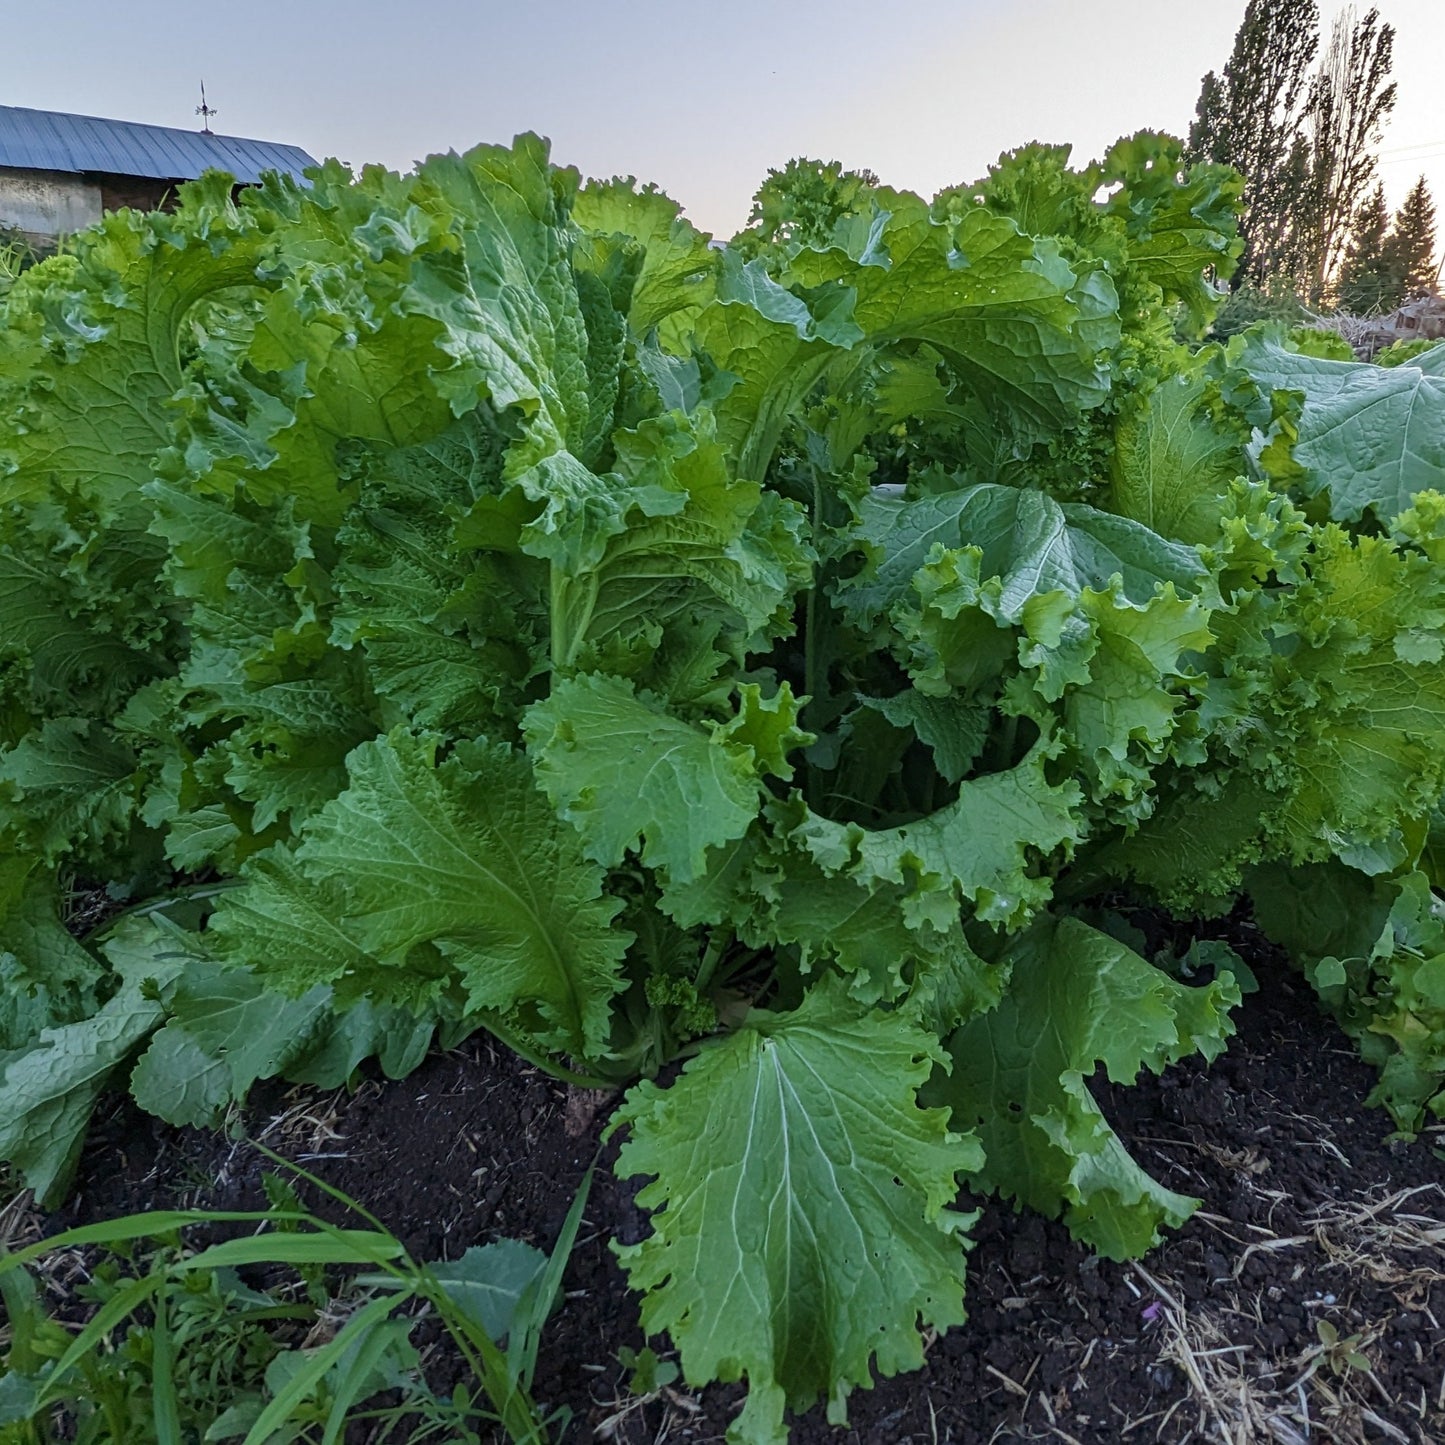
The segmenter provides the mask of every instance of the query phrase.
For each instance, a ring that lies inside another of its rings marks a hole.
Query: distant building
[[[59,237],[93,224],[106,212],[126,206],[152,210],[169,204],[179,184],[212,169],[229,172],[239,185],[255,184],[266,170],[300,176],[303,169],[317,163],[300,147],[215,134],[0,105],[0,231],[14,231],[31,244],[45,249]]]

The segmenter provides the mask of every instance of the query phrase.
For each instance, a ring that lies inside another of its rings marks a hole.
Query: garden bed
[[[1003,1440],[1110,1441],[1407,1441],[1425,1445],[1445,1438],[1445,1167],[1439,1129],[1410,1144],[1393,1139],[1387,1114],[1361,1107],[1372,1076],[1299,980],[1253,948],[1263,988],[1239,1010],[1240,1037],[1212,1068],[1191,1059],[1131,1088],[1093,1087],[1132,1154],[1165,1184],[1205,1201],[1193,1220],[1137,1265],[1096,1260],[1056,1223],[986,1200],[969,1269],[969,1323],[930,1344],[926,1368],[852,1397],[850,1430],[831,1431],[818,1410],[793,1427],[799,1445]],[[421,1258],[455,1257],[470,1245],[508,1234],[551,1246],[609,1114],[603,1097],[568,1090],[479,1036],[396,1083],[369,1080],[353,1095],[267,1085],[255,1091],[234,1136],[167,1128],[119,1097],[99,1115],[72,1200],[53,1224],[77,1223],[155,1205],[256,1206],[264,1160],[246,1141],[247,1132],[362,1201]],[[641,1346],[636,1307],[608,1245],[646,1232],[633,1183],[620,1183],[600,1169],[536,1376],[537,1399],[573,1409],[569,1441],[696,1442],[720,1440],[742,1399],[741,1387],[668,1388],[644,1402],[629,1396],[617,1349]],[[1342,1343],[1326,1350],[1320,1323]]]

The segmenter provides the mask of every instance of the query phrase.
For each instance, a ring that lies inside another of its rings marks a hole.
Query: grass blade
[[[317,1350],[307,1363],[268,1404],[245,1437],[242,1445],[264,1445],[281,1424],[289,1418],[297,1406],[310,1397],[325,1375],[350,1347],[353,1341],[391,1313],[398,1303],[397,1298],[385,1297],[372,1300],[352,1316],[332,1340]]]
[[[594,1162],[584,1175],[544,1270],[533,1291],[524,1294],[519,1301],[514,1315],[507,1353],[509,1369],[525,1390],[530,1392],[543,1328],[554,1307],[561,1290],[562,1278],[576,1240],[589,1194],[595,1166]]]
[[[25,1269],[16,1274],[0,1275],[0,1303],[4,1306],[10,1330],[9,1371],[18,1375],[32,1375],[40,1369],[44,1358],[34,1346],[38,1323],[45,1317],[40,1307],[38,1290],[33,1277]]]
[[[154,1421],[157,1445],[183,1445],[174,1375],[175,1343],[169,1324],[167,1282],[162,1278],[156,1292],[152,1338],[152,1386]]]
[[[57,1396],[56,1388],[77,1362],[96,1347],[113,1328],[147,1301],[162,1282],[162,1275],[148,1274],[122,1285],[79,1333],[49,1374],[37,1399],[37,1408],[51,1403]]]
[[[243,1223],[272,1223],[278,1220],[308,1221],[308,1215],[259,1211],[149,1211],[72,1229],[46,1238],[13,1253],[0,1255],[0,1273],[31,1262],[57,1250],[87,1245],[107,1245],[130,1242],[165,1234],[197,1224],[238,1222]]]
[[[258,1141],[251,1141],[254,1148],[268,1159],[306,1181],[366,1221],[375,1230],[382,1233],[387,1232],[382,1222],[358,1201],[300,1165],[289,1160]]]
[[[358,1230],[335,1230],[310,1233],[265,1233],[226,1241],[202,1250],[173,1267],[179,1271],[232,1267],[261,1263],[294,1265],[337,1264],[380,1265],[405,1253],[402,1244],[389,1234]]]
[[[336,1445],[343,1440],[350,1410],[361,1398],[377,1366],[392,1346],[398,1333],[403,1340],[410,1334],[411,1322],[392,1319],[373,1327],[356,1352],[337,1386],[320,1445]]]

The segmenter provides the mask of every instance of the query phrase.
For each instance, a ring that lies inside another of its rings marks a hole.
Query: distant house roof
[[[300,177],[303,168],[317,164],[308,153],[296,146],[144,124],[0,105],[0,167],[70,172],[94,172],[169,180],[195,179],[210,168],[229,172],[240,183],[256,183],[263,171],[278,171]]]

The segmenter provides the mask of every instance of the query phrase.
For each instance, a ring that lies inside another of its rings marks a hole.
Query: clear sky
[[[592,175],[630,173],[662,185],[703,227],[726,235],[745,222],[750,196],[768,168],[800,154],[872,168],[888,183],[928,192],[979,176],[1000,151],[1032,139],[1074,142],[1076,160],[1089,160],[1117,136],[1144,127],[1187,130],[1202,74],[1226,60],[1245,0],[901,0],[889,7],[870,0],[481,0],[124,0],[15,0],[7,9],[0,52],[0,102],[193,128],[202,77],[221,132],[297,143],[316,155],[405,168],[428,152],[504,139],[529,128],[553,137],[555,158]],[[1445,232],[1445,0],[1376,0],[1383,17],[1395,26],[1399,104],[1383,141],[1381,173],[1393,208],[1422,171],[1429,178]]]

